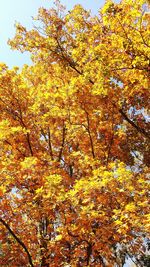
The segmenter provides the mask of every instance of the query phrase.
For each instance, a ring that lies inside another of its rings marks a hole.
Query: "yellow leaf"
[[[29,169],[34,166],[37,162],[37,158],[33,157],[26,157],[25,160],[20,163],[23,170],[24,169]]]
[[[61,234],[56,236],[55,241],[60,241],[61,240],[63,236]]]

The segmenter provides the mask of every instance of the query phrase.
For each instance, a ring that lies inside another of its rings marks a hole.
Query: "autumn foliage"
[[[20,70],[16,67],[10,70],[5,64],[0,64],[0,228],[0,266],[15,267],[30,266],[34,267],[85,266],[123,266],[127,258],[133,259],[138,266],[147,266],[148,258],[146,251],[148,244],[148,233],[150,229],[150,221],[148,204],[149,170],[149,149],[150,137],[148,112],[149,108],[150,66],[150,17],[148,3],[143,0],[124,0],[118,4],[108,1],[99,11],[96,16],[92,15],[81,6],[77,5],[69,12],[65,11],[58,1],[55,8],[48,10],[40,8],[37,16],[34,20],[34,28],[29,31],[20,24],[16,24],[16,35],[9,43],[13,49],[17,49],[22,52],[27,51],[31,53],[33,63],[30,67],[26,65]]]

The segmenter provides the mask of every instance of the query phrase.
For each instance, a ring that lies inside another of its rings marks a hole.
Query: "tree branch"
[[[26,253],[28,257],[29,263],[31,267],[34,267],[32,260],[32,258],[26,246],[21,240],[13,231],[7,223],[1,218],[0,217],[0,221],[5,227],[13,237],[24,250]]]
[[[129,119],[122,109],[119,109],[119,112],[127,122],[131,125],[139,132],[143,134],[146,138],[150,139],[150,135],[142,128],[141,128],[137,125],[131,120]]]
[[[30,136],[28,132],[26,136],[27,140],[27,141],[31,155],[32,156],[33,156],[33,152],[30,140]]]
[[[65,124],[63,124],[63,128],[62,137],[62,142],[61,147],[59,152],[58,161],[58,163],[61,159],[62,154],[64,146],[65,140],[66,129]]]
[[[48,139],[49,151],[52,161],[53,159],[53,153],[51,141],[51,136],[50,129],[48,126]]]
[[[26,157],[26,154],[21,151],[17,146],[16,149],[23,157]],[[9,145],[13,148],[13,145],[7,140],[5,140],[5,144],[6,143]]]

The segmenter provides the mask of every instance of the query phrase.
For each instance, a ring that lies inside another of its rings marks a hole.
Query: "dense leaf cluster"
[[[149,259],[148,236],[150,221],[148,204],[149,170],[149,144],[150,136],[148,112],[149,108],[150,64],[150,16],[147,3],[143,0],[122,0],[118,5],[108,0],[96,16],[93,16],[80,5],[76,5],[68,14],[57,0],[56,8],[48,10],[40,7],[38,15],[34,20],[35,27],[29,31],[20,24],[16,24],[16,34],[13,40],[9,41],[11,48],[30,52],[34,63],[30,66],[24,65],[20,71],[16,66],[11,70],[4,64],[0,65],[0,202],[0,266],[15,267],[30,266],[34,267],[79,266],[123,266],[127,259],[135,262],[136,266],[149,266]]]

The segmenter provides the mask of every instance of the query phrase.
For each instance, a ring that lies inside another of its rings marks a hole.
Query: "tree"
[[[0,170],[1,174],[0,194],[1,200],[0,218],[1,236],[1,248],[0,266],[32,266],[36,267],[63,266],[123,266],[127,257],[136,262],[137,266],[143,266],[144,245],[148,239],[149,225],[148,193],[149,163],[149,141],[150,137],[148,119],[149,100],[150,44],[149,40],[150,26],[150,18],[146,4],[143,0],[137,1],[127,0],[117,4],[108,0],[97,16],[93,16],[78,4],[67,14],[58,1],[56,8],[48,10],[40,7],[34,28],[29,32],[21,25],[16,23],[16,36],[9,42],[13,49],[31,52],[33,63],[32,67],[25,65],[20,72],[16,66],[10,71],[5,64],[1,64],[0,81],[0,105],[1,115],[0,120],[1,166]]]

